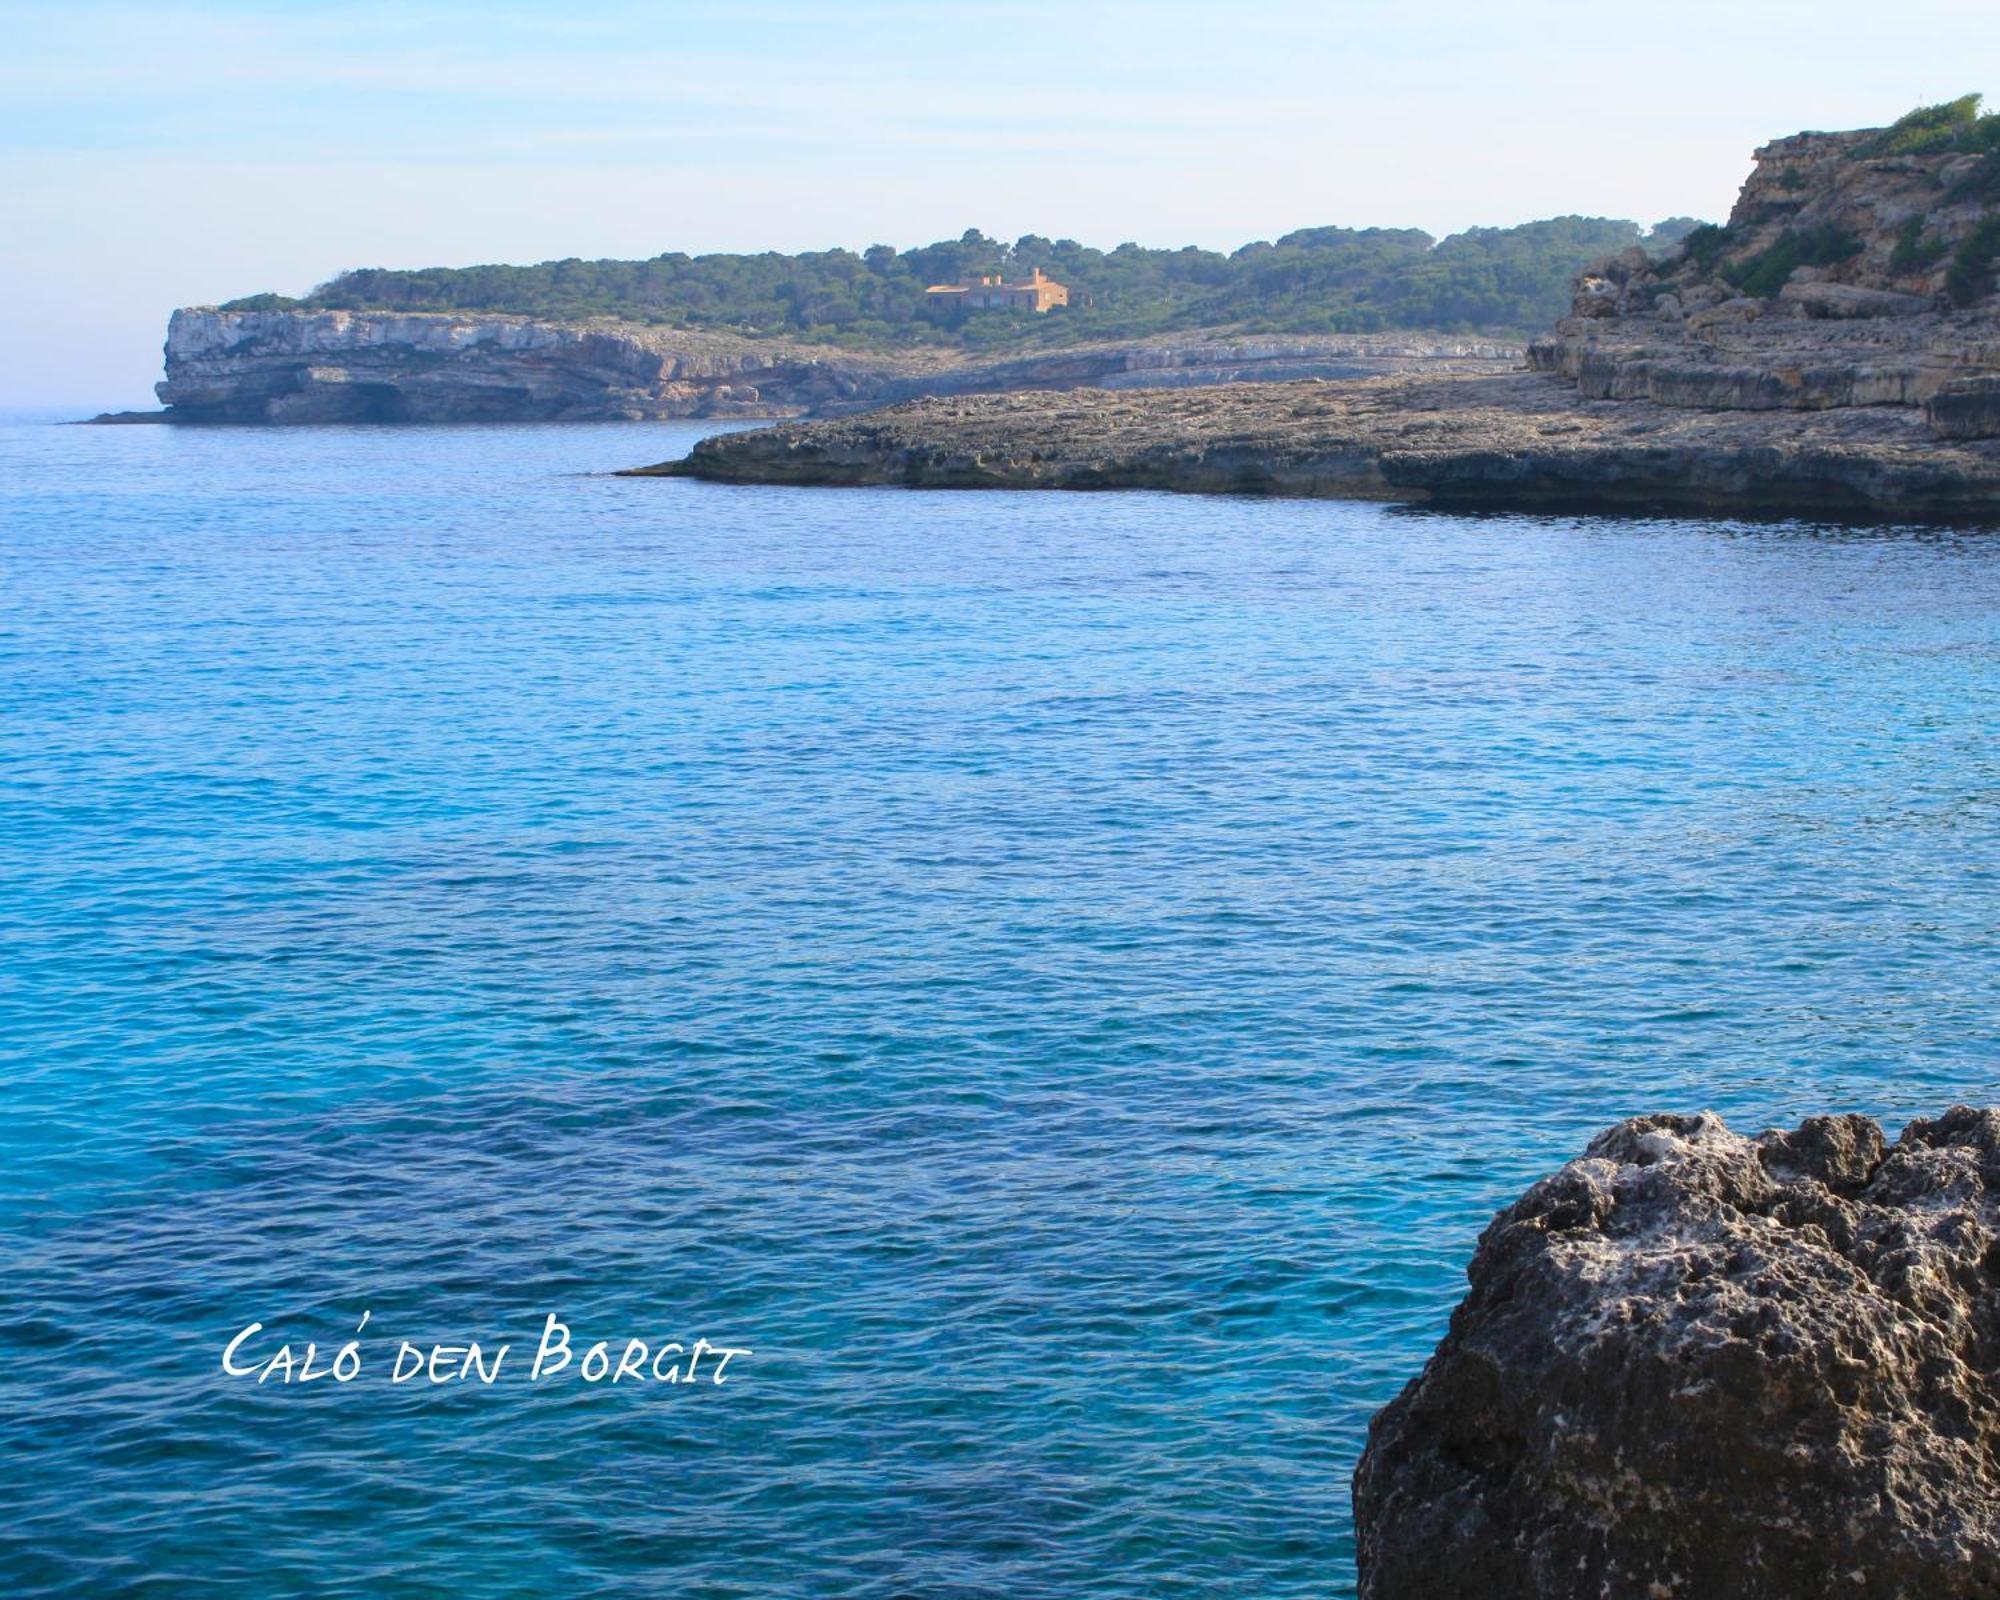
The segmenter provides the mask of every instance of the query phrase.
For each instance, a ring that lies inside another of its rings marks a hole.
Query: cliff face
[[[925,349],[889,356],[770,341],[608,324],[569,324],[432,314],[196,310],[175,312],[166,342],[166,380],[157,387],[168,420],[285,423],[772,417],[848,411],[925,394],[1211,384],[1251,377],[1361,376],[1409,370],[1466,370],[1511,365],[1520,353],[1505,343],[1408,335],[1139,343],[1087,347],[985,361]]]
[[[1584,399],[1647,400],[1673,407],[1749,410],[1890,406],[1923,408],[1934,434],[1955,439],[1990,437],[2000,430],[1993,375],[2000,374],[2000,311],[1994,300],[1994,255],[2000,239],[2000,151],[1880,155],[1884,130],[1792,136],[1762,147],[1725,228],[1701,230],[1664,262],[1631,251],[1600,263],[1579,278],[1572,316],[1529,349],[1531,365],[1573,380]]]
[[[1796,303],[1806,316],[1870,316],[1928,309],[1946,303],[1958,249],[1986,216],[1990,201],[1982,171],[1990,157],[1952,150],[1926,155],[1877,155],[1882,129],[1829,133],[1801,133],[1760,147],[1727,223],[1626,282],[1657,305],[1661,291],[1676,293],[1687,311],[1744,293]],[[1969,286],[1968,302],[1993,298],[1990,268],[1981,283]],[[1843,292],[1856,289],[1912,298],[1878,300]]]
[[[174,420],[292,423],[363,421],[410,422],[604,419],[785,414],[832,401],[869,397],[908,372],[905,364],[783,344],[642,329],[422,314],[215,310],[194,308],[172,315],[165,351],[167,377],[156,389]]]

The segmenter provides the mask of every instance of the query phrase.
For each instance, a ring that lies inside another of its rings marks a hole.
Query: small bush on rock
[[[1946,196],[1946,204],[1957,204],[1975,201],[1991,204],[2000,200],[2000,146],[1979,160],[1970,173],[1953,185]]]
[[[1889,263],[1891,273],[1901,276],[1927,271],[1950,253],[1951,246],[1948,240],[1924,237],[1926,218],[1914,215],[1901,226]]]
[[[1704,224],[1693,229],[1684,236],[1682,247],[1685,255],[1705,271],[1712,271],[1717,261],[1727,248],[1731,240],[1730,230],[1725,226]]]
[[[1864,247],[1859,237],[1843,229],[1829,226],[1800,230],[1783,236],[1770,248],[1747,261],[1721,268],[1721,276],[1746,296],[1769,299],[1776,296],[1799,266],[1829,266],[1853,257]]]
[[[1955,305],[1968,306],[1985,297],[1993,288],[1996,259],[2000,259],[2000,215],[1987,215],[1961,240],[1953,257],[1946,279],[1946,290]]]

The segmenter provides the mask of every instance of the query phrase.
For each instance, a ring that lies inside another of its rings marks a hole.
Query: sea
[[[2000,531],[1500,514],[1251,498],[759,488],[608,475],[683,452],[707,427],[677,424],[277,429],[58,426],[19,416],[0,428],[0,1286],[0,1592],[33,1596],[932,1600],[1353,1595],[1350,1479],[1371,1415],[1422,1369],[1493,1213],[1622,1117],[1712,1109],[1747,1133],[1827,1110],[1905,1120],[1999,1097]]]

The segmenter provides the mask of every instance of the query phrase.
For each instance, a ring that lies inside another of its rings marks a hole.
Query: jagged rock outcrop
[[[1447,1336],[1418,1378],[1374,1420],[1354,1486],[1363,1600],[1991,1600],[2000,1586],[2000,1112],[1962,1109],[1910,1125],[1892,1148],[1866,1117],[1813,1117],[1792,1132],[1740,1138],[1712,1115],[1641,1117],[1616,1126],[1500,1215],[1481,1238]]]
[[[1661,404],[1726,410],[1925,405],[1967,374],[2000,369],[2000,310],[1995,304],[1991,239],[2000,187],[2000,150],[1986,156],[1949,148],[1925,155],[1882,154],[1886,130],[1799,134],[1764,146],[1725,227],[1700,230],[1665,260],[1632,250],[1595,265],[1579,278],[1572,316],[1528,348],[1532,366],[1573,380],[1584,398],[1647,399]],[[1983,411],[1948,408],[1958,439],[1982,437]]]
[[[971,360],[953,351],[918,349],[893,355],[617,324],[568,324],[443,314],[189,309],[174,313],[165,348],[167,378],[157,388],[169,421],[286,423],[637,419],[679,417],[773,417],[842,412],[925,394],[1218,383],[1250,376],[1354,376],[1420,369],[1446,371],[1503,368],[1519,360],[1519,347],[1494,342],[1411,335],[1217,341],[1159,341],[1082,347],[1008,358]]]

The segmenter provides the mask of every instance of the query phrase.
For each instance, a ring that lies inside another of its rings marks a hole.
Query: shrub
[[[1927,271],[1951,251],[1949,241],[1934,237],[1927,239],[1923,237],[1927,219],[1921,216],[1912,216],[1902,225],[1889,261],[1890,272],[1901,276]]]
[[[1705,272],[1713,270],[1717,261],[1731,243],[1731,233],[1727,227],[1713,224],[1703,224],[1688,232],[1681,243],[1686,257],[1696,262]]]
[[[1088,248],[1074,240],[1025,235],[1010,245],[976,231],[915,249],[693,256],[672,251],[644,261],[570,259],[533,265],[349,271],[316,289],[303,306],[360,310],[493,312],[545,317],[609,316],[669,326],[860,342],[892,349],[918,343],[983,349],[1051,345],[1207,328],[1264,326],[1276,331],[1367,331],[1390,327],[1513,330],[1544,327],[1568,309],[1570,278],[1586,265],[1647,237],[1630,221],[1566,216],[1509,228],[1475,228],[1442,241],[1415,229],[1308,228],[1225,255],[1205,249]],[[1019,277],[1038,266],[1072,291],[1068,313],[1035,317],[993,311],[952,314],[927,305],[924,287],[980,270]]]
[[[1857,150],[1860,157],[1943,154],[1954,151],[1979,152],[2000,150],[2000,114],[1980,114],[1981,95],[1970,94],[1951,101],[1912,110]]]
[[[1859,153],[1866,157],[1936,154],[1958,149],[1982,147],[1992,135],[1989,126],[2000,122],[2000,117],[1980,116],[1981,95],[1975,93],[1910,111],[1861,148]]]
[[[1798,266],[1829,266],[1852,257],[1864,247],[1858,236],[1839,228],[1828,226],[1801,230],[1783,235],[1773,246],[1749,260],[1722,268],[1721,275],[1744,295],[1766,299],[1775,298]]]
[[[1676,216],[1656,222],[1641,241],[1642,246],[1650,253],[1657,255],[1669,254],[1692,233],[1708,224],[1697,218],[1689,216]]]
[[[1946,290],[1955,305],[1968,306],[1983,298],[1993,287],[1996,258],[2000,258],[2000,215],[1987,215],[1959,242],[1947,274]]]

